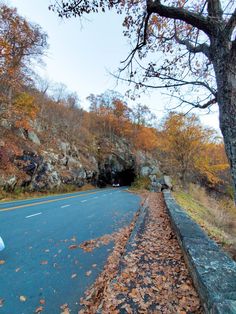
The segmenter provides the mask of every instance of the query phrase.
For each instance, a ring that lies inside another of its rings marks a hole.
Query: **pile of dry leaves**
[[[150,193],[148,200],[149,209],[144,229],[138,235],[133,244],[133,249],[128,252],[123,256],[128,236],[133,226],[129,226],[116,236],[114,251],[110,256],[104,270],[91,288],[86,292],[86,296],[80,301],[84,307],[79,313],[87,313],[91,314],[99,311],[106,314],[110,313],[114,314],[119,313],[177,313],[181,314],[192,313],[202,313],[199,298],[192,284],[192,280],[186,267],[184,261],[182,254],[175,236],[171,228],[170,223],[165,207],[162,194],[160,193]],[[120,269],[120,263],[122,260],[122,266]]]

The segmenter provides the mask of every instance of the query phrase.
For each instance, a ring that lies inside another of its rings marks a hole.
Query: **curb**
[[[198,224],[194,222],[182,208],[176,203],[169,190],[165,190],[163,193],[168,212],[171,222],[171,224],[176,234],[180,246],[183,252],[186,263],[188,267],[194,283],[200,297],[204,309],[207,314],[236,314],[236,264],[227,254],[223,252],[217,244],[208,237]]]
[[[133,245],[135,242],[135,240],[137,235],[144,227],[145,222],[147,217],[148,203],[148,199],[149,198],[145,199],[144,204],[141,205],[139,209],[139,214],[134,227],[127,242],[124,255],[133,250]]]

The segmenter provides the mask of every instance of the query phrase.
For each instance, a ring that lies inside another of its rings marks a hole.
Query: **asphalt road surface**
[[[6,247],[4,251],[0,252],[0,314],[29,314],[34,313],[38,307],[43,306],[43,313],[51,314],[64,312],[60,307],[64,304],[68,304],[72,314],[77,314],[79,307],[79,300],[83,295],[85,290],[90,286],[101,271],[112,248],[113,243],[97,248],[90,253],[86,252],[79,248],[73,250],[69,249],[70,245],[76,244],[111,233],[128,224],[139,206],[140,198],[128,192],[124,188],[104,189],[46,197],[38,199],[0,203],[0,233],[5,243]],[[40,300],[44,300],[46,304],[40,304]]]

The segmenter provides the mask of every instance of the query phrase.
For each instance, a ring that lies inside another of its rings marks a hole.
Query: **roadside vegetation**
[[[85,191],[90,190],[95,188],[92,184],[87,184],[81,187],[77,187],[76,185],[68,185],[64,184],[58,188],[52,189],[54,190],[42,191],[29,191],[26,189],[21,188],[17,188],[12,192],[8,192],[1,189],[0,192],[0,201],[5,202],[3,201],[18,200],[32,198],[36,198],[43,197],[51,195],[64,194],[76,192]]]
[[[236,259],[236,213],[234,205],[233,200],[228,197],[220,195],[216,196],[212,196],[207,193],[205,188],[201,187],[198,185],[190,184],[188,190],[179,189],[174,192],[174,196],[177,202],[184,208],[191,218],[197,222],[208,234],[212,238],[219,244],[228,252],[229,252],[234,259]]]

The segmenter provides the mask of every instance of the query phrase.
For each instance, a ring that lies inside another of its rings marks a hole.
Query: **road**
[[[79,300],[83,295],[84,291],[90,286],[101,271],[112,248],[113,243],[95,249],[92,253],[84,252],[81,248],[70,250],[69,246],[75,244],[77,245],[84,241],[96,238],[106,234],[112,233],[130,222],[139,206],[140,198],[128,192],[123,188],[116,189],[104,189],[53,196],[37,199],[0,203],[0,234],[5,241],[6,249],[0,253],[0,314],[28,314],[35,313],[36,309],[43,305],[43,313],[51,314],[64,312],[60,307],[64,304],[68,304],[72,314],[77,313],[79,308]]]

